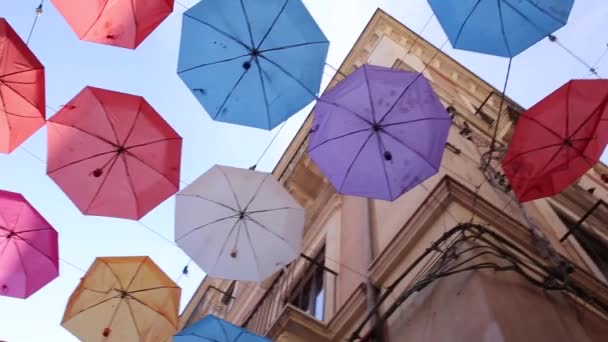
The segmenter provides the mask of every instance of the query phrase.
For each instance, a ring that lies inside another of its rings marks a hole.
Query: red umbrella
[[[139,219],[178,190],[182,139],[142,97],[87,86],[48,121],[48,153],[47,174],[53,179],[84,214],[134,219]]]
[[[574,182],[597,163],[608,141],[608,80],[572,80],[545,98],[520,116],[513,137],[503,161],[503,168],[516,195],[523,202],[555,195]]]
[[[134,49],[173,11],[174,0],[52,0],[52,2],[81,40]]]
[[[0,153],[10,153],[32,135],[45,124],[44,67],[8,23],[5,19],[0,18]]]
[[[16,193],[0,190],[0,295],[25,299],[54,279],[58,276],[58,234],[46,220],[32,207],[22,195]]]

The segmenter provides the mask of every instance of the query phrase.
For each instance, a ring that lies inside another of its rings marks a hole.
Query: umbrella
[[[434,13],[454,48],[505,57],[513,57],[517,55],[557,30],[566,25],[574,0],[428,0]]]
[[[173,342],[202,342],[206,341],[223,342],[270,342],[270,340],[264,337],[256,335],[238,326],[232,324],[213,315],[207,315],[202,319],[180,331],[178,334],[173,337]]]
[[[503,168],[514,192],[522,202],[533,200],[557,194],[574,182],[597,163],[608,141],[608,80],[571,80],[528,110],[520,116],[503,162]]]
[[[178,74],[213,119],[218,121],[271,130],[314,100],[319,90],[329,44],[323,33],[300,0],[239,1],[235,0],[205,0],[198,3],[184,13],[178,67]]]
[[[19,146],[45,124],[44,67],[4,18],[0,18],[0,152],[9,153]]]
[[[271,174],[256,171],[216,165],[176,195],[176,213],[175,234],[177,243],[209,276],[228,279],[248,281],[261,281],[299,256],[304,222],[304,211],[291,196]]]
[[[137,48],[148,36],[173,10],[175,0],[50,0],[54,5],[77,35],[79,39],[92,42],[133,49]]]
[[[86,86],[81,92],[48,121],[48,155],[47,174],[53,179],[84,214],[134,219],[139,219],[163,201],[179,190],[180,160],[182,139],[142,97]]]
[[[449,116],[426,79],[421,74],[376,66],[364,65],[356,70],[344,80],[323,94],[315,108],[308,152],[312,159],[339,193],[393,201],[402,194],[436,173],[440,165],[451,121]]]
[[[149,257],[133,256],[135,257],[100,257],[95,260],[69,299],[61,325],[82,341],[122,342],[127,341],[150,342],[165,341],[177,332],[179,321],[178,313],[181,290]]]
[[[25,299],[43,287],[58,276],[58,234],[48,222],[34,209],[22,195],[16,193],[0,190],[0,295]]]

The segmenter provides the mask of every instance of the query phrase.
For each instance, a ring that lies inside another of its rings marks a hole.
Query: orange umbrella
[[[125,341],[150,342],[165,341],[177,332],[179,317],[178,313],[181,290],[149,257],[98,257],[93,263],[70,298],[61,325],[82,341],[121,342]]]

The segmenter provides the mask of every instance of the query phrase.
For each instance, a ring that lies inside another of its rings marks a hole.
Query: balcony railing
[[[263,335],[267,332],[277,319],[286,305],[290,304],[306,312],[310,315],[322,321],[324,317],[328,297],[326,292],[334,288],[335,281],[338,274],[324,265],[324,254],[322,251],[317,257],[312,258],[303,254],[297,259],[285,267],[275,278],[268,289],[258,303],[253,309],[243,324],[243,327],[256,334]]]

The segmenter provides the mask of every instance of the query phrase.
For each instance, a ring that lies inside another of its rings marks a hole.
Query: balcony
[[[302,254],[298,259],[291,263],[278,273],[265,293],[243,323],[243,327],[259,335],[265,335],[280,317],[287,307],[295,309],[319,322],[325,321],[329,311],[330,302],[335,296],[335,284],[338,273],[330,269],[324,265],[325,253],[322,249],[314,258]]]

